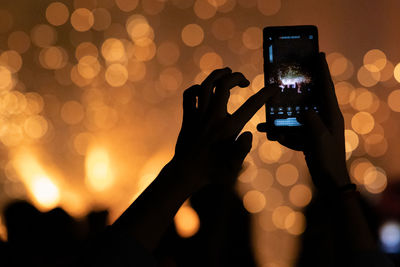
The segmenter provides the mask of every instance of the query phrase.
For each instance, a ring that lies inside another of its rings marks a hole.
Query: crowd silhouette
[[[183,120],[173,159],[163,168],[157,177],[150,185],[112,225],[107,226],[107,211],[91,212],[84,220],[76,221],[60,208],[42,213],[29,203],[17,202],[8,206],[4,213],[8,234],[8,241],[0,244],[0,255],[4,266],[161,266],[165,267],[184,266],[256,266],[251,245],[249,217],[234,190],[234,185],[245,158],[251,149],[252,136],[250,132],[240,132],[256,112],[281,89],[277,86],[267,86],[252,96],[233,114],[226,112],[231,88],[248,86],[249,82],[242,74],[226,68],[213,71],[200,85],[194,85],[183,93]],[[302,133],[273,132],[264,122],[257,127],[259,131],[266,132],[269,140],[274,140],[289,148],[303,151],[317,194],[306,213],[308,225],[303,237],[298,266],[395,266],[394,262],[379,250],[377,238],[374,234],[373,216],[361,198],[347,171],[345,155],[344,121],[337,102],[334,88],[324,54],[320,53],[317,80],[320,91],[321,110],[319,114],[309,110],[303,117],[298,118],[305,126]],[[202,222],[199,232],[193,238],[181,239],[171,225],[176,212],[189,197]]]

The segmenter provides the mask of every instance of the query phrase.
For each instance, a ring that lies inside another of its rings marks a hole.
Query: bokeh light
[[[188,204],[184,204],[178,211],[175,216],[174,219],[175,227],[177,232],[180,236],[184,238],[188,238],[196,234],[200,227],[200,222],[199,217],[194,209]]]
[[[387,61],[387,59],[385,53],[378,49],[372,49],[365,54],[363,59],[364,65],[364,66],[368,71],[373,72],[378,72],[383,70],[386,65]]]
[[[252,191],[247,192],[243,198],[243,204],[247,211],[251,213],[257,213],[261,211],[262,211],[265,206],[266,202],[266,200],[263,194],[260,192],[256,190],[252,190]]]
[[[202,28],[202,27],[197,24],[187,24],[182,30],[181,36],[182,40],[187,46],[192,47],[197,46],[202,43],[202,42],[204,38],[204,32]]]
[[[292,25],[325,15],[322,2],[314,3],[318,12],[291,8],[294,3],[278,0],[88,0],[61,1],[54,0],[31,7],[32,2],[17,10],[6,1],[0,8],[0,121],[0,142],[3,147],[0,167],[4,174],[0,179],[4,193],[1,203],[6,203],[11,199],[27,199],[43,212],[60,205],[72,216],[82,218],[90,209],[107,208],[110,212],[110,224],[152,182],[164,164],[170,160],[181,123],[182,91],[194,83],[201,83],[213,69],[228,66],[234,71],[242,71],[251,83],[249,88],[232,88],[227,112],[233,113],[252,94],[264,86],[262,38],[263,26],[278,25],[289,17]],[[345,122],[346,157],[352,181],[357,184],[362,195],[373,205],[379,205],[392,184],[398,181],[399,165],[395,164],[400,106],[400,64],[394,50],[381,38],[367,39],[372,34],[363,35],[363,23],[367,17],[353,11],[352,16],[363,42],[361,47],[349,41],[351,29],[340,30],[341,25],[319,24],[320,49],[325,52]],[[256,124],[266,121],[263,107],[243,129],[253,133],[252,149],[247,157],[236,186],[244,207],[253,219],[255,255],[259,266],[292,266],[296,259],[299,238],[306,226],[304,211],[311,202],[314,194],[302,153],[293,151],[267,139],[264,133],[256,133]],[[202,222],[187,200],[175,217],[176,232],[186,239],[196,234]],[[332,9],[337,18],[345,17],[347,13]]]
[[[85,166],[86,174],[86,183],[89,188],[94,191],[101,192],[107,189],[113,185],[114,181],[114,177],[109,154],[105,148],[101,147],[92,147],[88,152],[86,158]]]
[[[77,32],[84,32],[90,30],[90,29],[94,24],[94,17],[93,13],[89,10],[85,8],[77,8],[71,15],[71,24]]]
[[[375,123],[375,121],[373,117],[370,113],[366,112],[357,112],[353,117],[351,121],[351,124],[354,131],[360,134],[366,134],[370,132],[373,128]]]
[[[49,23],[55,26],[59,26],[64,24],[68,21],[69,15],[69,11],[67,6],[61,2],[53,2],[47,7],[46,12],[46,18]]]
[[[386,253],[398,253],[400,250],[400,224],[396,221],[388,221],[381,225],[381,226],[379,231],[382,248]]]

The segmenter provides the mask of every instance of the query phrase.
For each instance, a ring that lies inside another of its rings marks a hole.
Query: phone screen
[[[318,112],[318,107],[315,95],[316,86],[314,65],[313,63],[318,53],[318,36],[316,26],[289,26],[287,27],[268,27],[264,29],[264,62],[265,84],[274,84],[280,87],[279,92],[266,106],[267,123],[275,127],[298,127],[303,125],[295,118],[301,116],[302,112],[312,109]]]

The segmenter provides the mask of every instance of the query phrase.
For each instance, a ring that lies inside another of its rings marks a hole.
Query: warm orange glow
[[[212,18],[216,13],[217,9],[216,6],[209,3],[208,0],[196,0],[193,7],[195,14],[200,18],[205,20],[208,19]]]
[[[378,49],[372,49],[365,54],[363,59],[364,65],[367,70],[371,72],[375,72],[382,71],[387,63],[387,59],[385,53]]]
[[[306,219],[302,212],[290,212],[286,217],[284,223],[286,229],[290,234],[295,235],[299,235],[303,233],[305,229],[306,225]]]
[[[137,6],[139,2],[139,0],[115,0],[115,2],[120,9],[125,12],[130,12],[134,10]]]
[[[286,224],[286,220],[287,218],[293,211],[290,207],[286,206],[280,206],[275,209],[274,210],[272,214],[272,220],[275,226],[280,229],[285,229],[287,228]]]
[[[350,173],[355,182],[359,184],[364,184],[364,179],[366,171],[370,168],[373,167],[372,163],[368,160],[364,158],[360,158],[358,159],[353,161],[350,168]]]
[[[46,17],[49,23],[55,26],[59,26],[65,24],[68,20],[69,16],[69,12],[68,7],[64,4],[60,2],[53,2],[47,7],[46,12]]]
[[[72,125],[81,122],[84,117],[84,109],[82,105],[79,102],[75,101],[68,101],[62,106],[61,111],[61,117],[67,124],[71,124]]]
[[[29,117],[25,120],[24,127],[24,128],[26,135],[32,138],[37,139],[43,137],[46,133],[48,129],[48,125],[47,120],[43,117],[39,115],[34,115]]]
[[[177,232],[180,236],[184,238],[188,238],[196,234],[198,231],[200,227],[200,220],[198,215],[194,209],[187,203],[185,201],[185,204],[181,206],[181,207],[176,214],[174,218],[175,227]]]
[[[94,21],[93,28],[93,29],[97,31],[103,31],[107,29],[108,29],[111,24],[112,20],[110,12],[107,9],[103,8],[97,8],[93,10]]]
[[[101,50],[103,56],[106,60],[111,62],[120,61],[124,59],[125,57],[125,49],[123,43],[119,40],[115,38],[110,38],[103,42],[103,44]]]
[[[289,199],[295,206],[300,207],[304,207],[309,204],[312,198],[312,194],[311,189],[307,186],[303,184],[297,184],[292,187],[289,192]]]
[[[85,183],[91,190],[99,192],[104,191],[110,188],[114,183],[114,176],[113,171],[111,165],[109,153],[104,147],[91,147],[87,153],[85,162],[86,178]]]
[[[394,90],[389,94],[388,99],[387,101],[390,108],[392,110],[396,112],[400,112],[400,90],[398,89],[396,90]]]
[[[345,148],[347,153],[350,152],[354,151],[358,146],[359,144],[359,140],[358,136],[354,131],[346,129],[345,132]]]
[[[39,61],[44,68],[49,69],[60,69],[64,67],[67,63],[68,59],[68,55],[66,51],[62,48],[60,47],[53,46],[42,49],[39,55]]]
[[[12,75],[9,69],[3,66],[0,66],[0,90],[9,89],[12,84]]]
[[[267,1],[261,0],[257,0],[257,7],[260,12],[264,15],[267,16],[271,16],[275,14],[280,10],[281,6],[281,0],[271,0]]]
[[[374,127],[375,122],[374,118],[370,113],[364,112],[357,112],[353,117],[351,121],[351,124],[354,131],[360,134],[366,134],[370,132]]]
[[[125,66],[124,66],[120,64],[111,64],[107,69],[105,73],[105,78],[108,84],[109,84],[114,87],[118,87],[122,86],[127,82],[128,78],[128,72]]]
[[[60,198],[60,193],[58,187],[52,179],[50,174],[44,169],[44,167],[38,160],[31,151],[27,150],[20,150],[15,156],[13,161],[13,165],[19,176],[24,184],[28,190],[31,196],[37,205],[42,209],[46,210],[51,209],[55,207],[59,204]]]
[[[77,32],[84,32],[90,30],[94,23],[94,18],[93,13],[89,10],[85,8],[78,8],[72,13],[71,18],[71,24]]]
[[[276,178],[279,183],[284,186],[289,186],[294,184],[298,180],[299,174],[298,170],[297,169],[294,165],[290,164],[283,164],[279,166],[276,171]]]
[[[200,59],[200,61],[199,65],[201,70],[207,73],[210,73],[212,70],[222,68],[223,66],[223,59],[217,53],[211,52],[207,52],[209,53],[205,53]]]
[[[262,45],[262,31],[260,28],[256,27],[249,27],[243,32],[242,39],[244,46],[249,49],[259,49]]]
[[[11,49],[16,51],[21,54],[26,52],[30,48],[31,42],[29,35],[23,31],[16,31],[12,33],[11,33],[8,38],[8,47]]]
[[[18,72],[21,68],[23,63],[22,59],[19,53],[13,50],[9,50],[1,53],[0,58],[0,64],[3,65],[7,66],[9,70],[13,73],[14,73]]]
[[[283,153],[281,146],[278,142],[272,142],[267,140],[259,147],[258,152],[259,155],[261,160],[266,163],[273,163],[278,161],[281,157]]]
[[[37,25],[32,29],[31,34],[32,41],[36,46],[44,48],[53,45],[57,40],[57,33],[54,28],[48,25],[42,24],[38,25]]]
[[[222,41],[231,39],[234,35],[235,31],[235,26],[234,21],[230,18],[224,17],[220,17],[215,20],[212,25],[212,29],[211,30],[215,38]]]
[[[178,46],[176,43],[169,41],[160,44],[157,50],[157,59],[160,64],[167,66],[175,64],[178,60],[180,55],[180,51]]]
[[[380,78],[381,75],[379,71],[373,72],[369,71],[365,66],[362,66],[359,70],[357,74],[358,82],[359,80],[360,84],[366,87],[371,87],[377,84],[379,81],[381,77]]]
[[[43,207],[50,208],[54,207],[58,204],[59,200],[59,191],[56,185],[52,182],[50,178],[45,176],[37,176],[33,179],[32,184],[32,189],[31,187],[32,192],[39,204],[43,206]]]
[[[81,42],[77,47],[75,51],[75,56],[78,61],[83,57],[86,56],[92,56],[96,58],[98,57],[98,50],[96,46],[92,43],[88,42]]]
[[[183,29],[181,35],[182,40],[187,46],[192,47],[197,46],[202,43],[202,42],[204,38],[204,32],[202,28],[202,27],[197,24],[187,24]]]
[[[251,190],[244,195],[243,200],[243,204],[247,211],[251,213],[257,213],[261,211],[262,211],[265,206],[266,202],[265,196],[260,192],[256,190]]]
[[[244,162],[242,171],[239,176],[239,181],[243,183],[249,183],[257,176],[258,172],[259,171],[257,167],[250,156],[248,156]]]
[[[140,15],[131,15],[133,16],[129,17],[126,23],[126,30],[134,43],[139,46],[144,47],[149,45],[153,42],[154,38],[154,30],[149,24],[147,20],[144,16]]]
[[[400,83],[400,63],[399,63],[395,66],[394,71],[394,76],[396,80],[396,81]]]
[[[101,66],[97,58],[97,57],[92,56],[88,55],[89,56],[83,56],[79,61],[77,68],[78,71],[81,76],[87,79],[92,79],[98,75],[101,69]]]
[[[273,185],[274,181],[273,175],[272,175],[270,171],[266,169],[260,168],[257,173],[257,176],[251,180],[251,183],[254,188],[260,191],[264,191],[267,190]]]
[[[160,74],[159,80],[162,87],[168,91],[175,91],[179,89],[182,83],[183,79],[183,75],[181,71],[179,69],[171,67],[172,68],[167,68],[163,70]]]
[[[272,211],[283,203],[283,196],[281,192],[279,190],[272,187],[266,191],[265,194],[266,200],[265,209]]]
[[[369,192],[374,194],[378,194],[384,191],[387,185],[387,179],[385,171],[383,169],[376,167],[370,167],[370,168],[366,170],[366,173],[364,179],[364,183],[365,187]]]

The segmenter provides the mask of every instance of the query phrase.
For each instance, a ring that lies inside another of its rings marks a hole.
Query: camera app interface
[[[265,69],[265,83],[278,85],[281,89],[274,99],[266,106],[267,118],[276,126],[284,126],[288,127],[297,126],[301,126],[296,117],[306,110],[313,109],[318,113],[318,108],[315,101],[313,92],[315,87],[315,82],[313,78],[312,60],[318,50],[316,37],[311,34],[305,34],[301,35],[295,35],[269,36],[266,38]]]

